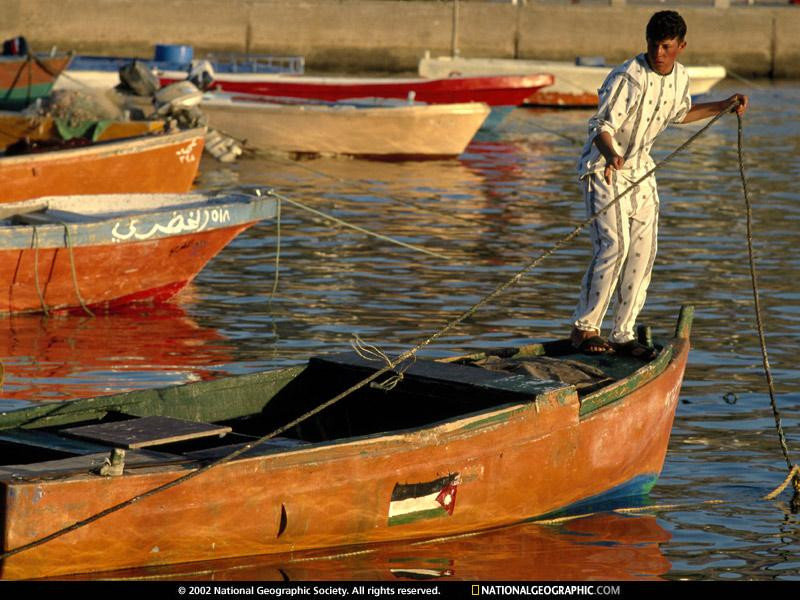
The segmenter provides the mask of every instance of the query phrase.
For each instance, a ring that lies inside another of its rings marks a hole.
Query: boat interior
[[[89,471],[108,475],[116,452],[123,449],[125,468],[175,464],[201,464],[216,460],[276,430],[276,436],[245,452],[244,457],[286,451],[310,444],[326,444],[351,438],[414,430],[504,406],[530,402],[539,394],[573,386],[584,400],[645,366],[642,360],[610,355],[587,355],[576,353],[567,339],[515,349],[481,353],[449,360],[416,360],[398,367],[402,377],[390,372],[291,427],[286,427],[385,366],[354,352],[312,358],[306,366],[269,372],[270,381],[247,375],[156,390],[143,390],[112,396],[54,404],[50,411],[45,404],[34,410],[23,409],[13,426],[0,415],[0,479],[58,477]]]

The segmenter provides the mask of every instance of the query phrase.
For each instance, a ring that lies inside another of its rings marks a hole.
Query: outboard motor
[[[132,62],[124,65],[119,69],[120,84],[116,87],[119,91],[131,93],[139,96],[152,97],[160,87],[160,83],[158,79],[146,64],[138,60]]]
[[[208,60],[197,60],[192,62],[192,66],[187,79],[195,85],[199,89],[203,91],[209,90],[213,83],[215,74],[213,67]]]

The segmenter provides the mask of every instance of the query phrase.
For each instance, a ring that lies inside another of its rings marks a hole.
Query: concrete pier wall
[[[604,56],[609,63],[619,62],[644,49],[644,29],[648,18],[658,7],[564,4],[459,2],[456,20],[453,2],[429,0],[0,0],[0,35],[3,39],[25,34],[34,50],[46,50],[52,47],[84,53],[152,57],[154,43],[193,44],[197,56],[210,52],[232,51],[305,56],[308,70],[316,71],[362,72],[369,71],[398,72],[415,71],[418,59],[429,49],[433,55],[450,54],[454,45],[463,56],[506,57],[571,60],[578,55]],[[688,45],[682,60],[685,64],[721,64],[744,76],[800,77],[800,6],[685,7],[668,5],[682,13],[688,24]]]

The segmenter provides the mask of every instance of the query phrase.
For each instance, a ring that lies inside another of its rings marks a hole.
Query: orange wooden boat
[[[71,55],[62,54],[53,56],[38,55],[8,56],[0,56],[0,108],[16,110],[23,108],[35,100],[47,96],[50,92],[58,76],[69,64],[71,60]]]
[[[381,367],[354,354],[311,359],[306,366],[0,413],[0,438],[9,450],[0,469],[4,551],[2,577],[25,578],[167,564],[437,536],[480,530],[537,517],[578,511],[649,491],[662,468],[688,353],[692,308],[683,308],[673,337],[659,345],[657,358],[647,364],[632,358],[576,355],[568,339],[446,361],[417,360],[391,392],[367,386],[275,437],[253,447],[252,442],[301,416]],[[96,520],[31,547],[26,546],[213,463],[237,450],[242,453],[168,489],[135,501]],[[522,372],[506,373],[475,366],[500,362]]]
[[[183,193],[189,190],[196,175],[204,144],[205,128],[103,142],[87,146],[0,158],[0,203],[53,195],[133,193]]]
[[[28,139],[32,141],[48,141],[60,139],[53,117],[47,116],[27,116],[19,112],[9,111],[0,111],[0,151],[4,150],[10,145],[22,139]],[[160,120],[144,121],[127,120],[129,121],[111,121],[97,133],[95,141],[104,141],[139,136],[163,131],[164,122]]]
[[[237,235],[258,221],[275,215],[276,201],[272,198],[239,194],[216,196],[205,194],[168,195],[164,194],[140,195],[57,196],[0,205],[0,259],[0,280],[3,284],[0,300],[0,313],[43,311],[82,308],[107,310],[130,303],[165,301],[182,289],[211,259]]]

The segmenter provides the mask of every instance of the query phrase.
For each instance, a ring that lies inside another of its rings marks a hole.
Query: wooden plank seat
[[[78,438],[104,443],[117,448],[132,449],[212,436],[223,436],[231,431],[231,427],[161,416],[150,416],[140,418],[62,429],[61,433]]]

